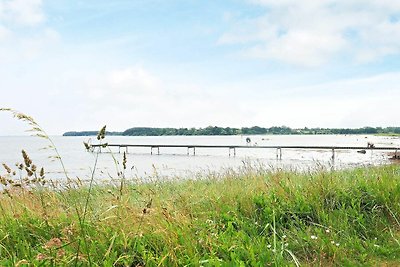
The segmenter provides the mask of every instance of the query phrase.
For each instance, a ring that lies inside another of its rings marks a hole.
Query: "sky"
[[[109,131],[121,131],[133,127],[202,127],[212,126],[231,127],[270,126],[350,128],[369,126],[400,126],[399,106],[400,94],[400,1],[386,0],[278,0],[113,0],[0,0],[0,108],[12,108],[32,116],[49,134],[58,135],[66,131],[97,130],[106,124]],[[0,135],[22,135],[26,126],[0,111]]]

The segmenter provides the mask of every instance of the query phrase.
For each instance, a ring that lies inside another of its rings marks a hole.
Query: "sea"
[[[307,171],[319,169],[341,169],[365,166],[390,164],[388,151],[372,150],[367,150],[365,154],[360,153],[355,150],[337,150],[332,161],[332,150],[304,149],[282,149],[282,159],[276,149],[236,149],[236,156],[226,148],[197,148],[194,156],[192,149],[188,152],[187,148],[160,148],[160,155],[155,148],[152,155],[149,147],[129,147],[124,168],[123,163],[123,153],[126,149],[110,148],[103,148],[100,154],[97,149],[91,152],[85,149],[83,142],[98,144],[96,137],[75,137],[51,136],[54,147],[48,139],[31,136],[1,136],[0,141],[0,163],[6,164],[17,171],[16,164],[23,162],[21,151],[25,150],[38,168],[44,167],[47,178],[57,180],[69,178],[89,179],[93,176],[98,181],[104,181],[121,177],[143,180],[154,179],[164,179],[206,177],[210,175],[218,175],[228,172],[238,172],[249,169],[256,170],[267,170],[280,169],[300,171]],[[367,147],[368,142],[372,143],[377,147],[400,147],[400,137],[365,135],[256,135],[250,136],[238,135],[236,136],[179,136],[139,137],[109,136],[103,141],[112,144],[178,145],[225,145],[262,146],[354,146]],[[5,173],[5,169],[0,166],[0,175]],[[65,167],[67,174],[63,171],[61,160]]]

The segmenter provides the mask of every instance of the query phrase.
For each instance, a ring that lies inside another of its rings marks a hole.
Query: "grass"
[[[92,187],[84,225],[80,225],[79,215],[85,208],[89,188],[84,186],[62,190],[31,188],[11,188],[0,197],[0,265],[6,266],[30,264],[36,266],[60,265],[97,266],[261,266],[269,265],[276,266],[352,266],[356,265],[385,266],[398,266],[400,262],[400,166],[393,165],[384,167],[366,168],[333,172],[297,173],[280,171],[268,172],[255,170],[240,174],[232,172],[222,177],[188,181],[156,182],[140,185],[127,182],[121,190],[120,184]],[[85,244],[77,254],[79,243]]]
[[[117,162],[118,179],[108,185],[95,185],[96,175],[93,170],[89,185],[70,179],[59,154],[51,139],[33,118],[12,109],[0,108],[0,111],[11,113],[15,118],[28,124],[33,135],[46,139],[63,168],[67,183],[65,187],[53,184],[46,178],[44,169],[36,166],[23,150],[23,163],[17,164],[15,170],[4,164],[4,172],[0,177],[0,266],[301,266],[400,266],[400,165],[393,165],[337,171],[318,171],[306,173],[283,171],[268,171],[245,166],[241,172],[230,171],[223,175],[219,174],[209,175],[206,179],[165,181],[154,181],[142,185],[125,178],[126,160],[125,153],[122,170]],[[98,141],[103,142],[105,131],[104,126],[98,136]]]

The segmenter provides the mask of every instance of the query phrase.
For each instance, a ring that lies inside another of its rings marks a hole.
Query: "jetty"
[[[357,152],[365,154],[367,150],[368,151],[391,151],[395,157],[400,157],[400,152],[398,153],[400,150],[400,147],[394,147],[356,146],[314,146],[292,145],[288,146],[282,145],[283,146],[273,145],[269,146],[247,145],[209,145],[177,144],[91,144],[90,146],[93,152],[95,148],[99,148],[98,152],[101,152],[101,148],[111,147],[118,148],[118,154],[122,151],[129,153],[129,148],[150,148],[150,154],[153,155],[154,149],[160,156],[160,148],[187,148],[187,155],[193,154],[191,155],[196,156],[196,149],[224,149],[228,150],[229,157],[230,155],[236,156],[236,150],[241,149],[275,149],[277,159],[282,159],[282,150],[286,149],[307,150],[327,150],[332,152],[332,159],[336,158],[335,157],[335,151],[352,150],[356,150]]]

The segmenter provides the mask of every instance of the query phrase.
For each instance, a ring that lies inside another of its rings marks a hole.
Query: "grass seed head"
[[[105,138],[106,130],[106,125],[102,127],[97,136],[97,139],[100,140],[104,139]]]
[[[32,161],[29,157],[25,150],[22,150],[22,154],[24,161],[24,162],[26,166],[26,167],[30,167],[30,166],[32,163]]]
[[[124,152],[123,155],[123,163],[122,161],[123,165],[123,169],[126,170],[126,165],[127,161],[126,152]]]
[[[10,174],[11,174],[12,171],[10,167],[4,163],[2,164],[5,169],[9,175]]]
[[[84,142],[83,143],[84,145],[86,150],[88,150],[92,147],[88,144],[90,143]]]

